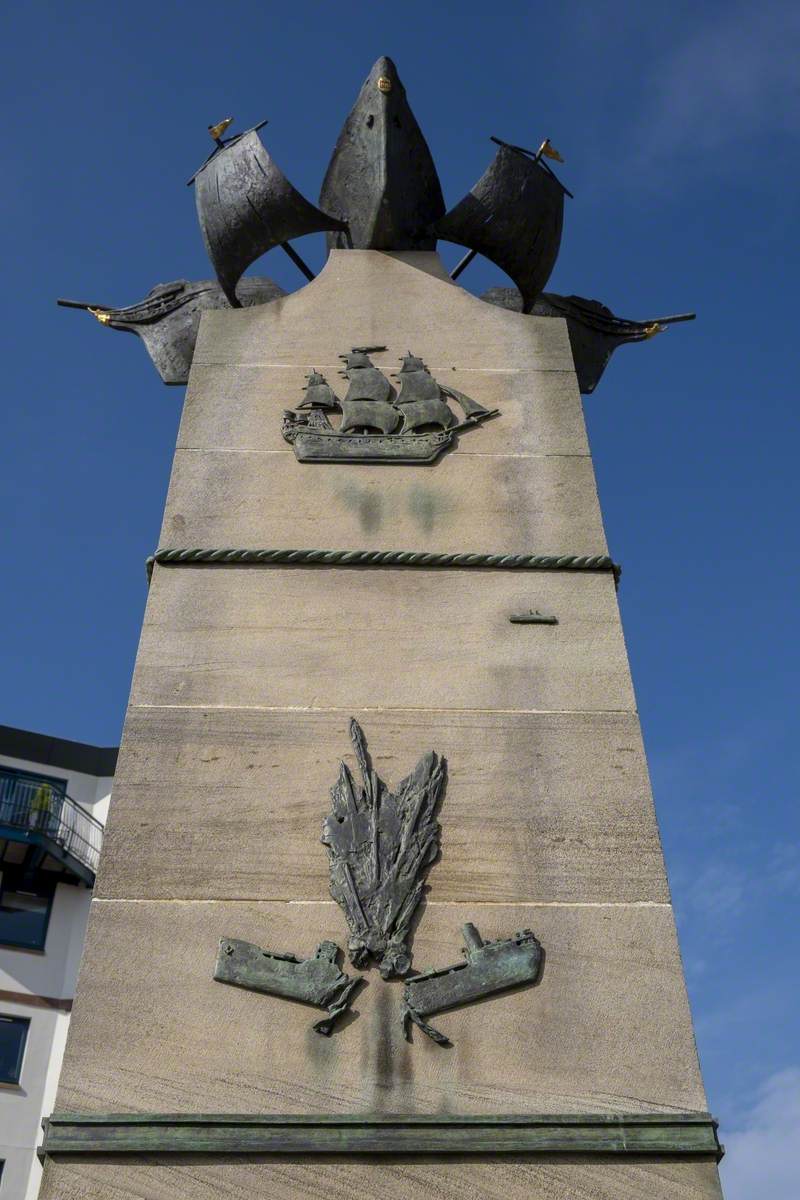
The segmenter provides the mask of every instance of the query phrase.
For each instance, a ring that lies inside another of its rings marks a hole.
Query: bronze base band
[[[627,1156],[713,1158],[718,1162],[724,1152],[717,1136],[717,1124],[708,1113],[445,1116],[314,1115],[140,1114],[83,1114],[64,1112],[45,1120],[41,1155],[124,1154],[347,1154],[468,1154],[499,1155],[506,1154]]]

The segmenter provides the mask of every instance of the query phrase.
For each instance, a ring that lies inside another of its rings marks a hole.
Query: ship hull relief
[[[356,348],[342,357],[346,366],[342,373],[350,384],[345,398],[339,399],[323,375],[313,369],[308,375],[304,399],[295,410],[284,411],[282,433],[300,462],[355,462],[413,464],[431,463],[456,440],[457,435],[498,414],[499,410],[488,410],[464,394],[438,383],[419,357],[409,354],[403,357],[397,388],[372,362],[368,354],[383,351],[385,347]],[[463,415],[460,421],[450,404],[459,407]],[[332,414],[341,414],[336,427],[330,419]]]
[[[342,435],[333,430],[328,434],[319,431],[307,432],[301,429],[292,431],[295,436],[286,439],[291,441],[298,461],[329,463],[343,461],[378,462],[392,462],[400,464],[432,463],[453,441],[453,431],[413,436],[372,434]]]

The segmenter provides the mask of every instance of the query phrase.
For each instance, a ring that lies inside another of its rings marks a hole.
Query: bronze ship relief
[[[348,1012],[351,999],[360,982],[360,978],[347,976],[338,965],[339,947],[331,941],[321,941],[313,956],[303,960],[294,955],[269,951],[247,941],[221,937],[214,974],[216,981],[308,1004],[326,1010],[329,1015],[313,1024],[314,1030],[324,1036],[331,1036],[336,1018]]]
[[[292,445],[300,462],[387,462],[414,464],[433,462],[453,441],[456,435],[499,413],[498,409],[489,410],[464,394],[435,380],[421,358],[408,352],[396,377],[400,387],[396,390],[385,373],[375,366],[368,354],[383,351],[386,347],[356,347],[342,357],[349,391],[341,401],[321,373],[313,369],[307,377],[305,396],[295,410],[285,410],[282,430],[284,439]],[[454,401],[464,415],[460,420],[447,401]],[[335,428],[328,414],[340,412],[341,420]]]
[[[509,938],[484,942],[474,924],[466,923],[463,928],[465,960],[443,968],[430,970],[407,978],[404,993],[403,1026],[406,1040],[410,1040],[410,1031],[412,1023],[433,1040],[442,1045],[451,1045],[447,1037],[423,1020],[424,1016],[444,1011],[488,997],[516,986],[538,983],[543,963],[543,949],[531,929],[520,930]]]

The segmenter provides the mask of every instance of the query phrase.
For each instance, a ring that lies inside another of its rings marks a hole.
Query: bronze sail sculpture
[[[109,328],[136,334],[142,341],[164,384],[178,385],[187,383],[202,314],[206,310],[231,307],[217,280],[188,281],[183,279],[156,285],[143,300],[133,305],[116,308],[112,306],[60,299],[58,305],[88,310],[100,323]],[[267,277],[247,277],[240,280],[237,289],[237,298],[241,307],[263,304],[286,294],[283,288]]]
[[[673,324],[694,320],[696,315],[692,312],[639,320],[631,320],[616,316],[612,310],[598,301],[574,295],[566,296],[545,292],[537,299],[531,311],[532,316],[563,317],[566,321],[570,343],[581,393],[590,395],[597,385],[615,349],[621,345],[648,340]],[[517,289],[496,287],[486,291],[481,297],[484,301],[516,311],[522,311],[522,297]]]
[[[347,396],[339,400],[323,376],[314,370],[309,376],[304,398],[295,410],[284,411],[282,433],[301,462],[363,461],[414,464],[431,462],[451,444],[455,435],[497,414],[497,409],[489,410],[457,390],[434,379],[422,360],[409,352],[402,360],[397,393],[387,376],[375,366],[365,348],[356,348],[343,356],[348,387]],[[459,420],[447,402],[448,397],[462,409],[463,419]],[[328,415],[338,409],[342,415],[338,429],[331,422]]]
[[[241,307],[236,295],[236,286],[247,267],[267,251],[296,237],[327,230],[346,230],[346,222],[327,215],[309,202],[293,187],[264,147],[257,133],[266,121],[244,133],[218,143],[217,148],[193,177],[199,223],[208,255],[221,286],[232,307]]]
[[[550,276],[559,252],[562,232],[565,188],[537,154],[500,142],[493,162],[467,195],[434,226],[437,236],[462,245],[485,256],[507,273],[518,287],[523,299],[523,311],[528,312]]]
[[[376,61],[341,131],[326,173],[319,199],[320,207],[347,222],[350,241],[341,233],[328,233],[328,247],[387,250],[434,250],[436,241],[430,225],[445,213],[445,205],[436,169],[430,151],[406,98],[405,90],[392,60],[384,56]]]
[[[318,209],[288,182],[257,136],[265,121],[241,134],[225,137],[231,117],[208,127],[216,148],[189,182],[195,184],[197,212],[204,242],[220,286],[205,280],[159,285],[139,304],[122,308],[59,300],[64,306],[88,309],[105,325],[140,336],[165,384],[186,383],[202,310],[266,303],[285,293],[269,280],[243,277],[243,272],[262,254],[279,244],[309,280],[314,276],[288,241],[308,233],[326,232],[329,247],[394,251],[435,250],[437,237],[465,245],[470,251],[452,274],[454,280],[476,253],[481,253],[509,274],[519,290],[493,288],[483,298],[533,315],[566,318],[582,392],[593,391],[616,345],[644,340],[672,321],[692,319],[690,314],[644,322],[624,322],[596,301],[542,293],[560,248],[565,189],[544,159],[560,157],[546,138],[535,153],[499,140],[494,160],[466,197],[447,212],[435,165],[391,58],[377,59],[340,133],[322,185]],[[388,404],[406,409],[405,424],[373,406],[373,441],[359,445],[341,440],[357,433],[358,423],[337,430],[320,418],[325,407],[304,401],[305,421],[286,420],[285,435],[302,461],[337,461],[344,457],[403,462],[431,461],[449,444],[457,427],[444,421],[434,442],[408,441],[425,409],[411,409],[411,379]],[[463,412],[472,425],[488,414],[478,406]],[[310,430],[318,429],[339,439],[310,441]],[[347,402],[355,419],[360,399],[348,392]],[[461,405],[473,403],[451,389],[446,396]],[[376,435],[391,439],[381,452]],[[431,389],[429,402],[442,414]]]

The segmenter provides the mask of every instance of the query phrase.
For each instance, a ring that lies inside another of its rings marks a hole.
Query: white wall
[[[42,1171],[35,1151],[41,1140],[41,1119],[52,1112],[69,1022],[68,1013],[9,1001],[0,998],[0,1013],[27,1018],[30,1024],[19,1086],[0,1085],[0,1160],[6,1160],[0,1190],[0,1200],[36,1200]],[[56,889],[43,952],[0,946],[0,990],[59,999],[73,999],[91,898],[91,889],[60,883]],[[105,825],[112,780],[0,755],[0,765],[66,780],[68,795]]]
[[[66,780],[66,791],[73,800],[89,810],[94,817],[105,824],[113,779],[109,777],[102,778],[50,765],[42,765],[31,761],[0,755],[0,765],[20,770]]]

